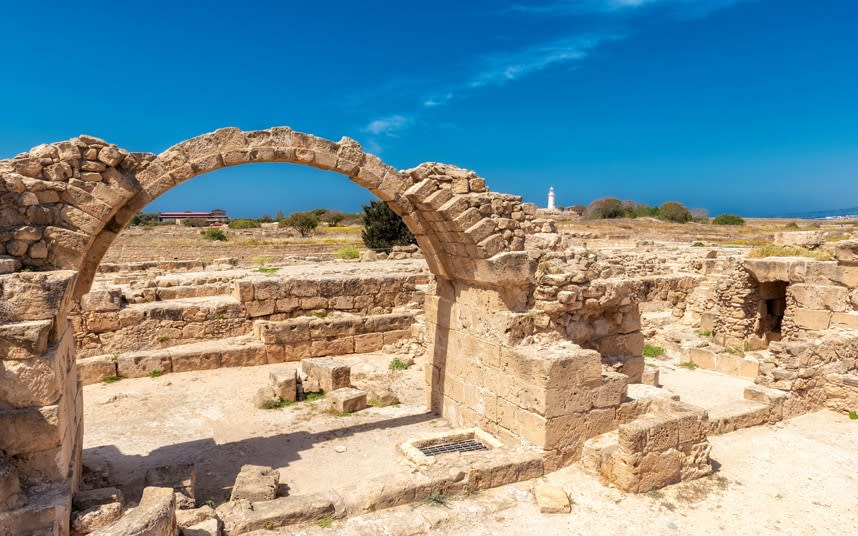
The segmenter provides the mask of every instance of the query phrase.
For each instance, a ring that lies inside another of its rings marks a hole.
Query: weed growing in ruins
[[[692,247],[704,247],[705,245],[703,242],[697,241],[692,244]]]
[[[272,522],[265,522],[262,527],[265,530],[274,530],[275,528]]]
[[[258,273],[259,272],[267,274],[271,274],[276,272],[280,269],[276,267],[272,267],[262,266],[257,269]]]
[[[263,409],[280,409],[287,406],[291,405],[292,401],[279,397],[275,400],[269,400],[263,403]]]
[[[331,527],[333,523],[333,519],[329,517],[324,517],[317,520],[316,523],[320,528],[329,528]]]
[[[155,340],[159,343],[164,343],[170,340],[171,339],[167,336],[158,336]]]
[[[711,337],[712,335],[712,331],[710,330],[699,330],[697,334],[703,337]]]
[[[202,234],[204,239],[210,241],[226,241],[228,240],[227,236],[223,230],[218,228],[207,228]]]
[[[854,411],[849,411],[848,415],[849,419],[854,420],[858,420],[858,412]]]
[[[801,247],[786,246],[764,245],[753,249],[747,256],[753,258],[778,257],[802,257],[811,258],[824,261],[833,259],[832,254],[826,251],[812,250]]]
[[[114,354],[110,357],[110,361],[114,362],[114,363],[118,362],[120,356],[118,355],[120,354]]]
[[[367,400],[367,404],[374,407],[384,407],[383,403],[375,398],[371,398]]]
[[[647,491],[647,496],[652,499],[657,500],[661,500],[664,496],[663,492],[662,492],[658,490],[652,490],[648,492]]]
[[[665,349],[659,346],[653,345],[647,343],[644,347],[643,354],[644,357],[659,357],[665,355]]]
[[[354,413],[350,412],[344,412],[337,410],[334,408],[329,408],[324,411],[324,412],[329,415],[337,417],[343,417],[350,416]]]
[[[328,313],[326,313],[328,312],[323,310],[319,310],[317,311],[313,311],[305,313],[305,316],[318,318],[322,319],[326,317]]]
[[[348,260],[358,259],[360,257],[360,253],[358,249],[354,247],[344,247],[336,252],[336,256],[341,259]]]
[[[699,366],[699,365],[693,362],[689,361],[687,362],[683,362],[678,364],[677,366],[680,367],[685,368],[689,370],[694,370],[700,367]]]
[[[157,369],[159,370],[153,370],[149,372],[148,376],[151,378],[156,378],[164,375],[166,373],[162,370]]]
[[[448,500],[442,492],[436,491],[431,491],[424,501],[427,503],[436,506],[448,506]]]
[[[304,401],[309,402],[313,402],[322,399],[325,395],[324,391],[318,391],[320,392],[312,393],[305,393]]]
[[[724,351],[730,354],[735,355],[744,355],[743,351],[735,347],[734,347],[729,346],[724,348]]]
[[[394,357],[389,364],[389,369],[393,371],[403,370],[407,370],[410,365],[406,363],[399,359],[399,357]]]
[[[123,379],[124,378],[120,375],[112,375],[108,376],[105,376],[102,381],[106,384],[109,384],[117,382]]]

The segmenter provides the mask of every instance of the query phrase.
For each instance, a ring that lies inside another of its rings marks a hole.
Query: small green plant
[[[324,412],[329,415],[337,417],[343,417],[350,416],[354,413],[350,412],[346,412],[340,411],[334,408],[329,408],[324,411]]]
[[[699,365],[693,362],[689,361],[687,362],[683,362],[678,364],[677,366],[688,369],[689,370],[694,370],[700,367],[699,366]]]
[[[405,370],[409,368],[408,364],[399,359],[399,357],[394,357],[389,364],[389,369],[393,371]]]
[[[358,259],[360,257],[360,253],[358,249],[354,247],[344,247],[336,252],[336,256],[341,259],[348,260]]]
[[[745,220],[738,215],[728,214],[721,214],[713,219],[712,223],[716,225],[745,225]]]
[[[303,401],[310,402],[316,401],[322,399],[325,395],[324,391],[318,391],[320,392],[312,393],[305,393],[305,397]]]
[[[273,523],[269,522],[265,522],[262,527],[265,530],[274,530],[275,527],[274,527]]]
[[[204,239],[210,241],[226,241],[228,240],[227,236],[223,230],[219,228],[207,228],[202,234]]]
[[[156,339],[158,343],[164,343],[170,340],[170,337],[161,335],[163,336],[158,336]]]
[[[657,500],[661,500],[664,496],[663,492],[662,492],[658,490],[652,490],[648,492],[647,491],[647,496],[652,499]]]
[[[728,353],[734,355],[744,355],[743,351],[735,347],[730,346],[726,346],[724,350]]]
[[[370,398],[367,400],[367,404],[374,407],[382,407],[384,406],[382,402],[374,398]]]
[[[848,415],[849,419],[854,420],[858,420],[858,412],[857,412],[853,410],[851,411],[849,411]]]
[[[117,382],[123,379],[124,378],[120,375],[112,375],[108,376],[105,376],[102,381],[106,384],[109,384]]]
[[[263,409],[280,409],[287,406],[291,405],[292,401],[279,397],[275,400],[269,400],[263,403]]]
[[[428,494],[425,500],[426,503],[436,506],[447,506],[448,500],[443,493],[437,491],[433,491]]]
[[[698,333],[700,336],[705,337],[710,337],[713,335],[712,334],[711,330],[699,330]]]
[[[661,356],[665,354],[665,349],[659,346],[653,345],[648,343],[644,345],[643,356],[646,357],[657,357]]]
[[[317,310],[319,311],[313,311],[305,313],[305,316],[319,318],[321,319],[326,317],[328,315],[327,311],[321,310]]]
[[[704,247],[705,245],[703,242],[697,241],[692,244],[692,247]]]
[[[271,274],[276,272],[280,269],[276,267],[272,267],[262,266],[257,269],[258,273],[259,272],[267,274]]]
[[[115,362],[113,363],[118,362],[120,355],[118,354],[114,354],[110,357],[110,361]]]
[[[149,372],[148,376],[151,378],[156,378],[164,375],[165,373],[163,370],[157,369]]]
[[[316,523],[320,528],[329,528],[331,527],[333,523],[333,519],[329,517],[324,517],[317,520]]]

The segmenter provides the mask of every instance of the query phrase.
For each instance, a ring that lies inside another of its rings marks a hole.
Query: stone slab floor
[[[280,469],[282,493],[305,494],[353,484],[377,475],[410,471],[395,445],[416,435],[449,430],[444,421],[424,411],[423,373],[418,364],[405,371],[390,372],[387,367],[393,355],[378,353],[346,356],[339,359],[352,365],[352,382],[361,387],[371,380],[392,387],[402,400],[402,405],[379,408],[371,407],[346,417],[326,414],[324,401],[298,402],[281,409],[258,410],[251,403],[256,390],[267,383],[271,369],[297,366],[297,363],[168,374],[154,378],[125,379],[111,384],[95,384],[84,387],[85,415],[84,462],[87,467],[109,470],[111,480],[122,488],[129,500],[136,501],[141,493],[146,470],[159,465],[195,463],[197,468],[197,500],[223,503],[242,464],[265,465]]]

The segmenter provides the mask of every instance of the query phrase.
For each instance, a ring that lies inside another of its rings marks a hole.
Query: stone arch
[[[345,137],[335,142],[282,127],[256,131],[225,128],[178,143],[160,154],[132,153],[88,135],[55,144],[43,145],[0,164],[0,172],[6,191],[13,194],[0,210],[0,226],[5,252],[24,267],[69,269],[79,271],[74,293],[77,298],[88,290],[99,262],[119,232],[140,209],[176,185],[219,168],[251,163],[286,162],[337,172],[372,192],[399,214],[415,236],[433,273],[448,280],[460,279],[490,286],[524,285],[529,279],[533,268],[524,251],[524,236],[534,214],[530,207],[523,206],[520,197],[489,192],[484,181],[473,172],[445,164],[428,163],[409,170],[398,171],[362,149],[357,142]]]
[[[179,143],[159,155],[131,152],[89,135],[41,146],[0,163],[0,374],[0,471],[13,491],[20,485],[46,490],[38,519],[32,516],[26,498],[0,508],[0,518],[25,532],[50,527],[62,535],[68,522],[71,495],[79,486],[82,439],[82,391],[77,376],[72,328],[66,316],[76,299],[88,291],[102,256],[132,217],[151,201],[182,182],[222,167],[259,162],[287,162],[335,171],[373,192],[401,216],[415,236],[438,282],[437,295],[427,300],[428,333],[432,349],[432,366],[427,368],[427,382],[433,386],[430,405],[460,425],[497,426],[497,417],[465,408],[463,401],[444,392],[453,389],[447,367],[448,356],[455,356],[457,369],[489,370],[472,377],[481,396],[496,397],[504,382],[498,382],[501,349],[513,344],[533,320],[528,316],[538,256],[525,251],[525,233],[546,231],[535,217],[535,206],[522,204],[520,197],[490,192],[477,174],[448,164],[428,163],[398,172],[348,138],[335,142],[280,127],[255,132],[226,128]]]

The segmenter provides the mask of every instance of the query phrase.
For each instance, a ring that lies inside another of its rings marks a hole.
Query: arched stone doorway
[[[89,290],[99,262],[126,222],[151,201],[180,183],[222,167],[259,162],[287,162],[335,171],[373,192],[401,216],[416,238],[438,283],[437,295],[426,301],[432,363],[427,368],[431,407],[459,425],[478,425],[496,433],[502,420],[494,403],[505,382],[499,380],[502,349],[520,338],[531,300],[537,259],[525,251],[525,233],[532,230],[534,208],[522,205],[520,197],[488,192],[484,180],[475,173],[445,164],[427,163],[406,171],[396,171],[347,138],[334,142],[284,128],[246,132],[230,127],[181,142],[160,154],[132,153],[89,135],[39,147],[0,163],[0,242],[2,246],[0,344],[4,353],[0,390],[0,459],[14,496],[0,511],[7,521],[35,529],[51,527],[59,534],[66,533],[71,495],[78,486],[83,428],[81,387],[77,377],[72,332],[66,316],[73,302]],[[546,428],[544,422],[532,426],[508,415],[513,436],[524,437],[518,428]],[[544,439],[532,437],[525,439],[543,447]],[[28,490],[38,490],[39,502],[28,496]]]

